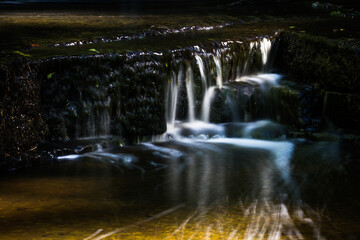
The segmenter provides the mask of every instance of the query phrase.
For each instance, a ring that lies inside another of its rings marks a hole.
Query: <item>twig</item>
[[[104,230],[102,229],[98,229],[97,231],[90,236],[84,239],[85,240],[89,240],[97,235],[102,231]]]

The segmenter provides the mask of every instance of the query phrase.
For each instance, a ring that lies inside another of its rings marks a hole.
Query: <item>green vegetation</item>
[[[31,57],[31,55],[30,54],[26,54],[20,51],[14,51],[12,52],[21,56],[27,57]]]
[[[339,11],[332,11],[332,13],[331,11],[329,15],[332,16],[342,16],[342,13]]]

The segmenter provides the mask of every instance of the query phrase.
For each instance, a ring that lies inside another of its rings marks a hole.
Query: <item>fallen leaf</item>
[[[24,52],[18,51],[13,51],[13,53],[18,54],[25,57],[31,57],[31,55],[23,53]]]
[[[53,73],[49,73],[47,76],[47,79],[51,79],[53,76],[54,74],[55,76],[55,72],[51,72]]]
[[[89,49],[90,52],[100,53],[98,50],[94,49]]]

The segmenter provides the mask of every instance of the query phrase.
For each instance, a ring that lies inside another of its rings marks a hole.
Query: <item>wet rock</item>
[[[155,55],[146,57],[140,55],[120,56],[109,56],[78,58],[67,58],[47,60],[41,64],[39,73],[41,80],[42,105],[45,113],[46,122],[51,130],[48,139],[59,140],[74,139],[80,137],[111,135],[122,136],[130,142],[140,137],[163,133],[165,129],[164,97],[165,77],[160,72],[162,66],[158,64],[159,59]],[[56,72],[51,80],[45,77],[49,72]]]
[[[323,38],[315,37],[305,34],[301,34],[293,32],[282,32],[278,40],[278,51],[275,66],[277,66],[278,70],[284,73],[289,74],[297,81],[303,83],[316,85],[318,88],[336,92],[349,93],[359,94],[360,90],[360,70],[358,67],[360,63],[360,55],[353,49],[344,47],[340,47]]]
[[[10,168],[23,166],[28,164],[32,161],[41,161],[41,159],[36,158],[38,145],[46,133],[47,129],[42,117],[41,112],[39,88],[39,83],[37,77],[37,69],[31,67],[24,59],[19,59],[7,65],[0,65],[0,117],[0,161],[1,167],[6,167]]]
[[[280,123],[297,128],[302,125],[301,115],[300,100],[299,92],[298,92],[286,87],[275,87],[270,90],[270,94],[269,103],[267,108],[270,113],[269,115],[273,119]]]
[[[258,91],[256,86],[246,83],[237,83],[235,82],[228,85],[235,89],[236,99],[236,106],[235,104],[236,110],[233,112],[237,114],[233,116],[236,118],[232,120],[242,121],[246,121],[245,122],[254,120],[255,118],[253,113],[258,111],[254,109],[256,108],[256,104],[251,104],[255,101],[253,99],[255,95],[259,95],[260,92]]]
[[[268,86],[269,90],[265,90],[258,84],[252,84],[245,82],[235,82],[224,85],[226,86],[222,89],[217,89],[214,96],[210,113],[210,118],[211,122],[220,123],[235,121],[248,122],[263,119],[270,119],[293,128],[308,128],[315,127],[311,121],[314,117],[313,112],[308,109],[315,105],[308,102],[314,99],[312,94],[306,95],[303,87],[300,92],[285,86],[281,87],[278,86],[274,87]]]
[[[311,4],[312,8],[316,9],[331,10],[335,10],[333,9],[339,10],[337,9],[341,9],[344,7],[341,5],[337,5],[330,3],[315,2]]]
[[[301,108],[306,110],[302,112],[302,118],[306,126],[312,128],[320,127],[324,124],[321,118],[325,118],[332,123],[348,132],[359,132],[360,130],[358,121],[360,112],[359,104],[360,80],[360,55],[353,49],[338,46],[323,38],[312,37],[308,35],[291,32],[285,32],[280,34],[276,64],[280,70],[292,76],[293,81],[303,84],[307,84],[309,87],[300,92],[301,98]]]
[[[215,95],[211,105],[210,116],[210,122],[217,123],[231,122],[235,118],[237,106],[236,96],[236,92],[232,89],[227,88],[223,88],[221,89],[216,89],[215,91]]]

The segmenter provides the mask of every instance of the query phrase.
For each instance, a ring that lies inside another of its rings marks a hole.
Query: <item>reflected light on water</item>
[[[172,208],[166,210],[148,219],[143,220],[125,227],[119,228],[104,234],[98,235],[103,229],[99,229],[93,234],[85,240],[99,240],[114,235],[114,239],[122,239],[126,238],[128,232],[133,228],[142,226],[146,229],[154,225],[161,226],[162,228],[157,228],[151,238],[145,234],[140,236],[146,239],[247,239],[245,240],[262,239],[272,240],[289,239],[297,240],[306,239],[325,239],[320,232],[320,222],[316,222],[323,217],[305,204],[299,203],[290,209],[283,203],[278,203],[262,200],[257,200],[251,203],[239,202],[237,206],[231,210],[218,205],[204,207],[204,205],[192,210],[183,204],[178,205]],[[170,225],[171,222],[170,218],[176,218],[176,224]],[[303,234],[299,228],[306,229]]]

